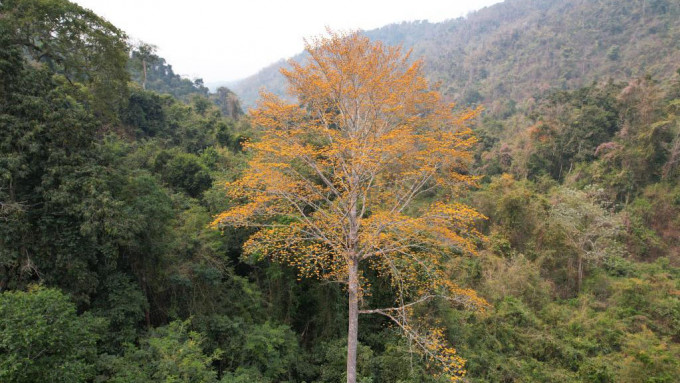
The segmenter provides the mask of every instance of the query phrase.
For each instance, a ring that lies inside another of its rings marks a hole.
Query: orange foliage
[[[213,226],[257,226],[262,228],[245,243],[244,253],[267,257],[296,266],[302,275],[350,283],[350,267],[372,268],[391,282],[395,289],[397,305],[404,306],[423,297],[450,297],[471,307],[483,308],[486,303],[473,292],[455,286],[445,277],[442,262],[446,256],[463,253],[475,254],[475,240],[481,236],[474,227],[474,221],[483,217],[468,206],[455,202],[461,189],[475,184],[476,178],[464,172],[472,157],[471,148],[477,142],[467,123],[477,116],[479,109],[453,113],[453,106],[444,102],[438,92],[430,88],[422,73],[422,61],[413,61],[398,47],[386,47],[357,33],[341,34],[331,32],[329,37],[316,39],[306,44],[310,57],[308,64],[292,63],[292,69],[282,71],[289,82],[289,91],[299,102],[291,104],[263,91],[257,108],[251,112],[252,123],[261,129],[259,139],[246,143],[246,150],[253,154],[241,179],[227,185],[228,196],[238,204],[214,218]],[[443,346],[441,334],[434,331],[426,344],[438,350],[445,369],[452,377],[461,376],[463,364],[452,349]],[[364,279],[359,278],[359,294],[367,289]]]

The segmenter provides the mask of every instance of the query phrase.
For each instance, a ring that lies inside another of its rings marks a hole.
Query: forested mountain
[[[174,73],[172,66],[166,62],[164,58],[160,57],[155,54],[156,47],[145,43],[141,43],[131,51],[127,67],[131,75],[132,80],[142,85],[143,89],[151,90],[160,93],[168,93],[179,99],[187,99],[190,94],[197,94],[207,96],[209,91],[203,84],[203,79],[197,79],[193,81]]]
[[[224,116],[238,119],[243,113],[239,99],[231,90],[223,86],[218,88],[215,93],[210,93],[208,88],[203,83],[203,79],[190,80],[174,73],[172,66],[166,63],[165,59],[156,55],[154,46],[144,43],[140,43],[130,51],[130,56],[127,63],[127,68],[130,74],[131,80],[141,85],[144,90],[148,90],[163,94],[169,94],[179,100],[187,102],[197,98],[206,97],[213,101],[220,109]]]
[[[431,80],[442,82],[442,91],[460,103],[483,103],[488,109],[499,110],[506,102],[522,103],[531,97],[552,89],[573,89],[606,79],[623,80],[639,76],[667,77],[675,71],[680,60],[680,3],[672,0],[566,0],[507,0],[501,3],[470,13],[467,17],[438,23],[424,21],[399,23],[364,32],[370,37],[392,45],[400,44],[413,50],[413,57],[424,59],[427,72]],[[285,84],[277,69],[286,63],[282,61],[262,70],[257,74],[234,84],[233,89],[248,107],[253,106],[261,87],[278,94],[285,94]]]
[[[201,83],[182,78],[147,45],[130,46],[125,33],[95,14],[65,0],[1,0],[0,5],[0,382],[283,382],[332,383],[346,381],[348,293],[342,284],[301,278],[304,271],[290,263],[278,263],[246,239],[263,232],[256,228],[210,227],[221,212],[249,208],[239,190],[227,196],[225,184],[269,183],[268,172],[255,176],[245,168],[259,160],[242,147],[265,140],[269,115],[243,116],[233,92],[225,88],[210,94]],[[472,145],[458,179],[477,185],[446,197],[469,208],[459,215],[478,234],[467,253],[455,245],[429,257],[445,271],[446,283],[487,302],[485,310],[467,310],[465,304],[427,302],[409,312],[433,327],[467,373],[456,371],[452,378],[465,382],[678,382],[680,362],[680,4],[674,0],[569,1],[509,0],[457,20],[436,24],[423,22],[398,24],[367,32],[369,36],[413,48],[414,57],[424,57],[424,70],[458,106],[461,121],[471,121],[464,145]],[[444,382],[429,359],[387,318],[365,314],[358,319],[357,382]],[[365,269],[361,281],[371,287],[359,305],[394,305],[393,291],[381,272]],[[236,87],[238,95],[256,94],[261,83],[280,90],[286,80],[272,67]],[[297,160],[324,144],[321,136],[300,131],[311,147],[260,146],[271,153],[280,152]],[[300,126],[310,122],[304,108],[281,106],[280,101],[268,103],[273,112],[300,117]],[[442,199],[435,191],[416,198],[414,212]],[[269,162],[262,173],[293,164]],[[273,222],[283,226],[293,221],[290,214]],[[374,219],[378,210],[367,209],[360,217]],[[309,215],[316,211],[307,206],[299,212]],[[311,83],[307,92],[324,91]],[[322,161],[334,153],[320,150]],[[332,107],[320,115],[336,116]],[[479,104],[484,111],[466,110]],[[317,247],[299,247],[313,253]]]

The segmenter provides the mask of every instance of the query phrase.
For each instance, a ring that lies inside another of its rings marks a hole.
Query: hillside
[[[429,79],[442,82],[442,92],[465,104],[483,103],[488,107],[507,99],[520,103],[527,98],[553,88],[574,89],[594,81],[610,78],[618,80],[649,74],[655,77],[667,76],[677,69],[680,61],[680,3],[670,0],[641,1],[637,0],[601,1],[506,0],[502,3],[472,13],[467,17],[439,23],[415,22],[396,24],[365,32],[371,38],[381,40],[391,45],[400,44],[413,50],[413,56],[424,58]],[[251,107],[257,97],[257,90],[264,87],[278,94],[284,94],[284,83],[278,71],[283,61],[262,70],[257,74],[234,84],[233,89],[242,99],[245,107]]]
[[[425,73],[398,65],[344,48],[327,67],[348,69],[351,75],[320,76],[314,68],[296,72],[310,105],[290,107],[272,99],[255,114],[242,115],[236,95],[223,86],[211,94],[201,82],[181,78],[151,47],[131,47],[125,33],[96,14],[66,0],[1,0],[0,5],[0,383],[75,382],[336,383],[346,381],[351,312],[361,310],[355,334],[357,383],[582,383],[674,383],[680,375],[680,84],[677,0],[509,1],[448,23],[399,23],[367,33],[390,44],[402,42],[428,61]],[[285,84],[274,66],[241,83],[240,93],[255,95],[261,83],[279,91]],[[422,78],[440,79],[447,95],[469,104],[483,103],[486,111],[451,110]],[[372,52],[385,52],[359,35],[339,35],[334,48],[356,40]],[[363,294],[349,292],[351,266]],[[359,268],[344,257],[348,253],[370,260]],[[238,221],[259,214],[249,227]]]

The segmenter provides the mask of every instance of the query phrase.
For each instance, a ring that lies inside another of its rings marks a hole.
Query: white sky
[[[335,30],[361,29],[367,30],[402,21],[425,20],[436,22],[464,16],[469,12],[502,1],[498,0],[343,0],[337,1],[307,0],[72,0],[102,16],[124,31],[134,40],[140,40],[157,46],[159,55],[172,65],[175,73],[191,78],[202,77],[206,83],[241,79],[257,72],[264,67],[283,58],[288,58],[302,51],[304,46],[303,38],[323,34],[326,25]]]

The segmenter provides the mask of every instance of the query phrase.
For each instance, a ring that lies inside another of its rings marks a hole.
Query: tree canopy
[[[479,112],[475,110],[456,113],[424,79],[421,61],[411,62],[409,55],[397,47],[386,47],[357,33],[343,34],[329,32],[329,36],[314,40],[306,45],[311,58],[307,64],[292,63],[293,69],[283,71],[290,84],[290,92],[299,102],[292,105],[266,92],[252,115],[253,123],[262,130],[260,136],[245,147],[254,154],[240,179],[228,185],[230,199],[239,204],[216,217],[214,224],[262,227],[244,246],[246,253],[270,257],[297,266],[302,275],[318,277],[347,284],[350,306],[348,382],[355,382],[356,334],[358,303],[370,289],[363,273],[374,272],[386,278],[394,289],[396,306],[385,310],[364,310],[365,313],[381,313],[392,318],[453,376],[461,375],[463,363],[454,350],[443,346],[434,339],[421,338],[406,318],[407,307],[437,297],[445,297],[476,308],[485,304],[473,291],[461,289],[451,283],[444,272],[442,259],[453,254],[475,253],[475,238],[480,237],[473,223],[482,216],[456,199],[462,187],[474,184],[476,178],[464,172],[471,159],[471,148],[476,141],[467,123]]]

